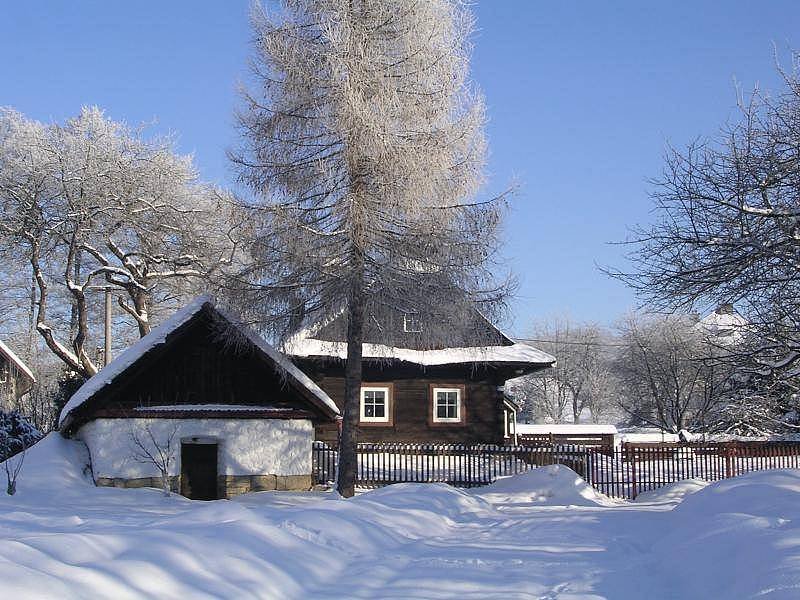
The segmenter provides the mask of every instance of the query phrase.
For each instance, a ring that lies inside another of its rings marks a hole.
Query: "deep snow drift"
[[[29,452],[15,497],[0,496],[0,591],[7,598],[214,598],[225,597],[284,598],[616,598],[800,598],[800,473],[791,471],[761,472],[714,484],[680,483],[632,503],[614,502],[598,494],[566,467],[546,467],[469,492],[442,485],[406,484],[379,489],[345,501],[332,494],[263,493],[246,495],[233,501],[195,502],[177,496],[163,497],[159,491],[95,488],[85,476],[87,457],[81,445],[52,434]]]
[[[619,504],[618,502],[599,493],[571,469],[562,465],[550,465],[532,470],[516,476],[502,478],[492,484],[474,491],[477,495],[495,504],[521,504],[561,506],[590,506]]]

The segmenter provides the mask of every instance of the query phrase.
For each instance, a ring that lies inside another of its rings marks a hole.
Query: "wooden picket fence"
[[[689,479],[701,479],[707,481],[715,481],[755,471],[786,468],[800,468],[800,442],[725,442],[721,443],[691,443],[687,444],[655,443],[624,444],[606,455],[590,452],[586,479],[599,491],[613,497],[635,499],[639,494],[657,489],[673,482]]]
[[[759,470],[783,468],[800,468],[800,442],[730,442],[726,443],[658,444],[624,444],[620,447],[544,444],[519,446],[446,444],[423,444],[371,443],[358,445],[357,486],[371,488],[397,483],[416,482],[426,483],[441,482],[458,487],[474,487],[488,485],[500,477],[519,474],[543,465],[562,464],[574,470],[600,492],[615,498],[634,499],[640,494],[677,481],[694,478],[713,481]],[[332,483],[336,478],[337,449],[321,442],[314,442],[312,456],[314,481],[319,484]]]

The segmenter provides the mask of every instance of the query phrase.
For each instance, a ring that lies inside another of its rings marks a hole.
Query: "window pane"
[[[370,419],[385,419],[387,414],[387,394],[386,390],[362,390],[362,399],[363,410],[362,417]]]
[[[441,390],[436,392],[436,400],[435,407],[436,417],[440,419],[452,419],[454,420],[459,418],[459,394],[456,390],[450,391]]]

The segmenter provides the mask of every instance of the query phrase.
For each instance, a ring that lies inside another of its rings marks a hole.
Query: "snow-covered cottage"
[[[89,450],[93,477],[98,486],[135,487],[161,487],[159,461],[166,453],[170,487],[188,497],[198,499],[223,498],[250,491],[281,489],[309,489],[312,484],[312,448],[315,426],[329,425],[334,428],[339,412],[332,399],[288,359],[254,333],[239,327],[236,344],[219,335],[222,327],[238,327],[207,297],[198,298],[113,360],[79,389],[62,410],[59,426],[62,435],[84,441]],[[146,459],[149,452],[156,460]]]
[[[555,361],[554,357],[527,344],[516,343],[474,309],[460,347],[448,347],[446,343],[422,345],[418,334],[425,323],[420,323],[414,314],[382,315],[381,326],[367,328],[363,348],[363,381],[360,393],[360,441],[369,442],[490,443],[499,444],[513,442],[517,405],[503,392],[506,380],[550,367]],[[341,411],[344,405],[344,368],[347,352],[345,315],[341,313],[327,320],[306,325],[284,345],[284,350],[334,401]],[[315,435],[319,441],[336,442],[337,429],[330,423],[317,422]]]
[[[0,340],[0,408],[13,408],[16,401],[30,391],[36,380],[30,368],[4,343]]]

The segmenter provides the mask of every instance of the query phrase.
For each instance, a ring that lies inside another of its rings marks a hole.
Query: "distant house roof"
[[[30,390],[36,379],[33,373],[23,361],[4,343],[0,340],[0,352],[14,367],[23,380],[25,384],[22,388],[20,394],[23,394]]]
[[[723,343],[727,341],[732,342],[736,342],[740,340],[750,322],[739,314],[731,304],[723,304],[711,313],[699,320],[696,326],[699,330]]]
[[[172,316],[124,351],[115,359],[87,381],[70,399],[62,410],[59,421],[60,428],[68,426],[71,415],[87,401],[100,391],[113,384],[118,377],[138,361],[159,346],[163,345],[180,328],[205,310],[211,311],[229,323],[235,324],[237,322],[215,305],[213,298],[209,296],[200,296]],[[265,357],[285,374],[290,385],[300,388],[306,392],[306,397],[328,416],[335,417],[340,414],[338,409],[330,397],[284,355],[266,342],[257,334],[248,328],[237,326],[237,330],[249,340],[260,354]]]
[[[583,424],[579,423],[545,424],[522,424],[518,423],[515,431],[519,434],[529,434],[533,435],[540,434],[588,435],[593,434],[617,434],[617,430],[616,426],[609,424]]]

